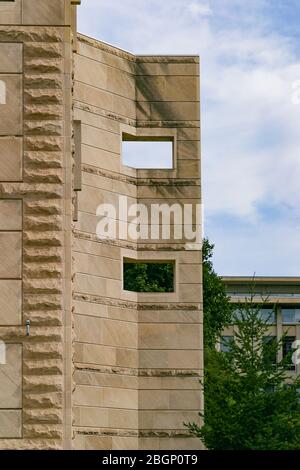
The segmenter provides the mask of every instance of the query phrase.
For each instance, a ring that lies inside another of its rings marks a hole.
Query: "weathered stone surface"
[[[56,89],[60,90],[61,89],[63,85],[62,76],[60,75],[44,74],[40,75],[36,74],[31,75],[29,74],[24,74],[24,78],[25,82],[24,84],[26,88],[31,89],[37,89],[41,90],[46,89]]]
[[[24,140],[24,146],[25,150],[30,151],[28,150],[35,151],[60,151],[62,150],[63,140],[61,137],[54,137],[46,136],[44,137],[26,137]]]
[[[20,438],[22,434],[21,415],[22,414],[20,410],[6,410],[0,409],[0,439],[7,438]]]
[[[62,359],[62,345],[55,342],[51,343],[44,342],[39,344],[39,343],[34,344],[28,343],[24,343],[23,349],[23,353],[25,358],[41,360],[54,359]]]
[[[63,130],[63,123],[60,121],[46,122],[48,121],[40,122],[30,121],[26,121],[24,126],[24,130],[27,135],[40,135],[59,136],[62,134]],[[44,97],[45,100],[48,97]],[[48,101],[51,101],[50,97]]]
[[[33,438],[54,439],[61,439],[62,437],[62,427],[58,425],[50,424],[43,424],[45,425],[35,423],[34,425],[28,424],[24,424],[23,427],[23,434],[24,438]]]
[[[63,116],[62,109],[61,105],[51,104],[45,104],[42,106],[38,104],[28,104],[24,103],[24,117],[28,120],[32,121],[33,120],[41,121],[43,120],[47,121],[52,120],[61,120]]]
[[[61,296],[54,294],[50,294],[46,295],[41,293],[38,295],[32,295],[28,294],[24,295],[24,309],[29,310],[40,310],[42,309],[46,311],[51,310],[62,309],[62,301]]]
[[[26,168],[24,172],[24,179],[28,182],[38,183],[37,184],[44,182],[47,183],[51,183],[55,184],[59,183],[63,183],[63,174],[62,170],[58,169],[29,168],[29,169]]]
[[[10,199],[0,199],[0,231],[22,230],[22,201],[14,199],[8,200]]]
[[[0,232],[0,279],[21,279],[22,267],[22,232]]]
[[[63,245],[63,237],[61,233],[59,232],[54,232],[50,231],[44,232],[39,232],[25,231],[23,236],[24,244],[31,246],[41,247],[39,246],[59,247]]]
[[[64,4],[61,0],[52,0],[50,5],[48,0],[41,0],[33,4],[31,0],[23,0],[23,24],[48,25],[60,25],[64,24],[65,15]]]
[[[34,410],[27,410],[23,412],[23,422],[26,424],[61,424],[62,422],[62,411],[58,410],[54,413],[53,411],[49,410],[45,410],[37,409],[39,410],[32,409]]]
[[[57,263],[61,263],[63,259],[63,252],[61,248],[47,247],[42,248],[32,247],[25,247],[23,250],[23,258],[25,262],[34,262],[51,263],[55,262]]]
[[[9,137],[0,137],[0,181],[22,181],[22,163],[23,139],[19,137]]]
[[[54,152],[46,152],[38,151],[40,152],[34,151],[36,152],[24,152],[24,162],[27,168],[32,167],[37,167],[40,169],[61,168],[62,166],[61,154]]]
[[[5,43],[0,43],[0,73],[22,73],[23,65],[23,44]],[[1,9],[0,12],[1,15]]]
[[[0,326],[17,325],[21,325],[22,313],[22,282],[17,280],[0,280]]]
[[[22,104],[23,100],[22,85],[22,75],[16,74],[0,74],[0,78],[1,88],[3,96],[1,96],[0,113],[0,136],[18,136],[22,134],[22,126],[23,122],[22,115]]]
[[[62,377],[58,375],[54,375],[46,376],[44,375],[40,376],[36,376],[30,375],[32,376],[24,376],[23,383],[23,389],[30,393],[37,393],[62,392],[62,383],[63,385]]]
[[[46,59],[59,58],[63,58],[63,45],[58,42],[48,42],[47,40],[44,42],[33,41],[31,42],[27,40],[24,49],[24,53],[25,59],[35,57],[39,59],[43,57]]]
[[[22,344],[6,344],[6,363],[0,365],[0,422],[1,420],[1,408],[14,409],[20,409],[22,406]],[[4,433],[9,430],[1,429],[0,433]],[[4,428],[6,426],[2,422],[0,427]]]
[[[24,229],[28,230],[51,231],[61,231],[62,227],[62,219],[60,216],[54,215],[48,216],[50,217],[44,216],[32,216],[26,215],[24,218]]]
[[[71,31],[68,18],[71,5],[63,0],[36,0],[16,0],[3,18],[0,4],[0,16],[8,22],[0,28],[0,78],[7,80],[9,105],[0,121],[0,275],[0,303],[13,324],[0,317],[1,338],[12,344],[20,343],[22,350],[22,397],[19,403],[12,404],[5,393],[7,404],[19,406],[22,410],[0,410],[0,440],[0,448],[31,449],[50,449],[78,447],[86,449],[120,449],[144,447],[195,449],[195,440],[189,439],[182,423],[194,419],[201,404],[196,384],[202,372],[201,336],[202,332],[200,271],[201,259],[200,252],[187,253],[184,242],[153,243],[146,240],[139,244],[131,240],[98,240],[95,231],[97,205],[106,202],[117,203],[119,194],[126,195],[133,203],[148,199],[194,201],[200,199],[198,58],[194,57],[138,57],[92,39],[79,36],[79,55],[72,54]],[[139,133],[142,129],[152,137],[171,131],[178,139],[176,169],[166,174],[158,170],[139,172],[121,165],[121,133]],[[124,256],[135,259],[173,259],[178,265],[176,294],[144,296],[122,291],[122,260]],[[72,208],[73,188],[74,149],[72,117],[82,122],[82,192],[77,194],[77,208]],[[26,336],[25,323],[30,320],[30,335]],[[71,224],[77,209],[79,222]],[[22,209],[19,201],[10,203],[8,199],[23,200]],[[73,444],[72,430],[77,434]]]

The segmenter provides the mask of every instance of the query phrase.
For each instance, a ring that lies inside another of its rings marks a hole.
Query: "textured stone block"
[[[21,438],[22,432],[22,412],[18,410],[0,410],[0,438]]]
[[[0,73],[21,73],[23,69],[23,45],[16,43],[0,43]],[[1,16],[1,9],[0,14]]]
[[[22,404],[22,344],[6,344],[6,364],[0,364],[0,417],[1,415],[1,409],[16,409],[21,408]],[[0,435],[3,427],[0,424]]]
[[[18,230],[22,230],[22,200],[0,200],[0,231]]]
[[[0,326],[12,326],[21,324],[22,310],[21,312],[22,304],[22,282],[17,280],[0,280]]]
[[[0,97],[0,135],[4,136],[15,135],[22,135],[22,78],[20,75],[0,74],[0,88],[1,92]]]
[[[0,232],[0,279],[21,279],[22,250],[22,233],[12,232]]]

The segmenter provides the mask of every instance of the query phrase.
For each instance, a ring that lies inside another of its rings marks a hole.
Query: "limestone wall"
[[[114,240],[100,240],[96,235],[96,227],[100,219],[95,215],[98,205],[104,203],[118,204],[119,194],[127,197],[128,205],[141,202],[150,208],[151,203],[175,202],[195,204],[200,201],[199,63],[197,57],[138,57],[84,36],[79,36],[75,65],[74,113],[82,128],[82,190],[78,195],[78,221],[75,225],[74,255],[76,272],[74,290],[75,360],[74,424],[76,448],[87,449],[145,448],[150,449],[199,448],[199,440],[188,438],[183,422],[198,420],[198,412],[202,406],[199,379],[202,373],[201,253],[198,246],[191,251],[187,250],[187,240],[170,239],[153,241],[118,237]],[[123,290],[123,258],[152,261],[169,260],[176,263],[176,292],[168,294],[138,294]],[[170,136],[174,141],[174,170],[138,170],[124,166],[122,162],[122,133],[153,139]]]
[[[142,203],[150,208],[152,203],[197,204],[200,200],[199,58],[195,57],[138,57],[98,41],[76,34],[76,0],[16,0],[12,2],[0,2],[0,449],[138,449],[191,449],[199,447],[199,441],[189,437],[183,423],[198,420],[198,411],[203,405],[199,382],[202,372],[202,299],[200,247],[184,237],[176,239],[172,233],[167,240],[134,239],[130,236],[99,239],[95,232],[98,222],[97,207],[103,203],[117,206],[120,196],[126,196],[128,204]],[[152,294],[129,292],[123,289],[123,258],[139,261],[171,261],[175,267],[175,291],[167,294]],[[172,139],[174,159],[173,169],[165,170],[139,170],[127,167],[122,162],[122,134],[135,138]],[[118,216],[118,228],[124,225],[123,218]],[[199,223],[193,214],[191,225]]]

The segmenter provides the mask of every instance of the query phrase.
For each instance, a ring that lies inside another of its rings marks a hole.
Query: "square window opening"
[[[123,286],[124,290],[129,291],[143,293],[175,293],[175,262],[165,261],[158,262],[148,261],[144,261],[140,262],[135,260],[124,259],[123,264]]]
[[[220,341],[220,351],[224,353],[227,353],[231,351],[231,347],[233,340],[234,342],[234,337],[232,336],[221,336]]]
[[[122,160],[124,165],[137,169],[174,169],[174,140],[170,137],[138,137],[123,133],[122,136]]]

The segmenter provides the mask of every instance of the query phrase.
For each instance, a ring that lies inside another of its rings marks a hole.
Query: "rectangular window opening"
[[[122,136],[122,160],[124,165],[137,169],[174,169],[174,151],[173,149],[174,145],[173,138],[169,137],[138,137],[123,133]]]
[[[157,262],[140,262],[128,259],[124,259],[123,264],[123,286],[124,290],[135,292],[154,293],[171,293],[175,292],[175,262],[169,262],[165,261]]]
[[[285,324],[295,324],[300,323],[300,309],[294,308],[283,308],[281,309],[282,317],[282,323]]]
[[[231,345],[234,340],[234,337],[232,336],[221,336],[220,341],[220,351],[226,353],[227,353],[231,351]]]
[[[287,359],[286,369],[291,371],[295,370],[295,364],[293,364],[292,359],[292,355],[294,350],[292,346],[297,337],[294,336],[287,336],[283,338],[283,342],[282,346],[283,350],[283,359]]]
[[[278,347],[277,338],[274,336],[264,336],[263,339],[262,343],[263,351],[262,350],[263,355],[262,357],[265,364],[266,365],[271,365],[275,367],[277,363],[277,357]]]

